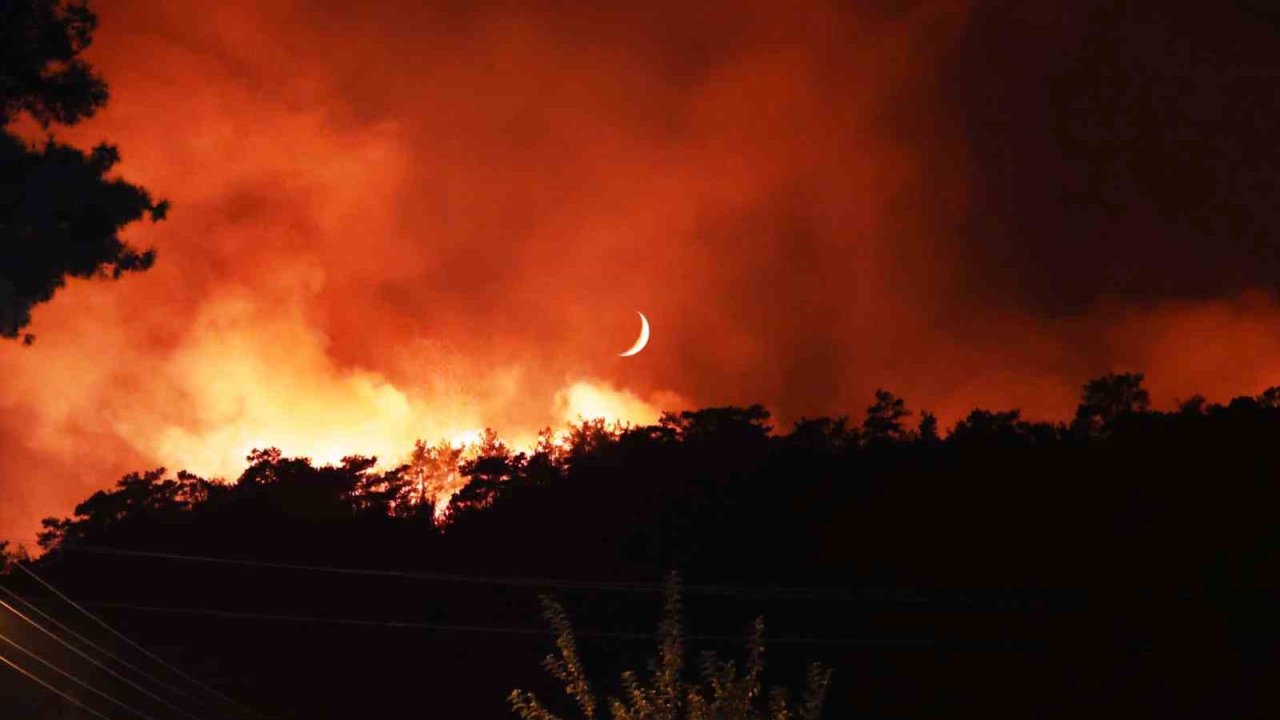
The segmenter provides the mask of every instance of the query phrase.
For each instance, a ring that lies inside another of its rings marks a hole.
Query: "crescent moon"
[[[642,323],[640,334],[638,338],[632,347],[626,351],[619,354],[620,357],[630,357],[636,355],[646,347],[650,337],[650,326],[644,314],[637,311]]]

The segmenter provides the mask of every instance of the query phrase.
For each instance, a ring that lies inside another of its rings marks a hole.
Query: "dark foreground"
[[[754,616],[766,617],[766,682],[798,686],[811,659],[835,668],[826,718],[1260,717],[1279,705],[1276,594],[1280,580],[1280,468],[1274,448],[1280,425],[1274,394],[1207,408],[1193,401],[1177,413],[1149,413],[1133,379],[1111,377],[1109,387],[1094,386],[1071,425],[1029,424],[1010,414],[977,412],[944,439],[925,423],[908,425],[892,397],[881,397],[862,425],[819,420],[773,436],[760,409],[720,408],[670,417],[658,426],[620,431],[584,425],[568,448],[514,456],[491,442],[485,457],[465,465],[471,481],[444,527],[411,500],[430,475],[428,452],[413,467],[377,474],[361,458],[328,469],[262,452],[237,484],[223,485],[158,472],[130,477],[80,506],[76,519],[51,525],[48,555],[32,568],[113,625],[217,690],[277,718],[513,717],[504,700],[514,686],[562,697],[538,662],[553,647],[536,598],[551,592],[573,616],[597,689],[614,691],[618,673],[651,657],[664,575],[677,568],[685,581],[690,652],[738,653]],[[2,583],[62,621],[142,664],[135,651],[106,636],[19,572]],[[56,717],[44,693],[0,667],[0,692],[17,717]],[[193,697],[175,703],[200,718],[238,716],[176,679]],[[0,616],[0,628],[55,656],[58,651],[10,616]],[[157,706],[156,719],[181,715]]]

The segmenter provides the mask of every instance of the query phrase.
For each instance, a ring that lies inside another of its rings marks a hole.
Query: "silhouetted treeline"
[[[168,202],[154,201],[146,189],[110,175],[120,158],[117,148],[103,142],[87,152],[55,140],[51,132],[42,144],[27,141],[13,129],[24,115],[48,132],[53,125],[73,125],[93,116],[108,100],[108,86],[81,55],[91,44],[99,20],[86,3],[63,0],[0,0],[0,143],[0,340],[22,336],[28,344],[34,337],[22,331],[30,324],[32,308],[51,299],[68,277],[120,277],[123,273],[145,270],[154,263],[154,251],[137,251],[118,237],[124,227],[146,216],[156,222],[166,217]]]
[[[1263,681],[1275,668],[1276,592],[1280,587],[1279,389],[1214,405],[1196,397],[1171,412],[1152,411],[1139,373],[1090,380],[1070,423],[1029,422],[1013,411],[975,410],[943,436],[931,414],[914,415],[900,398],[881,390],[861,418],[808,418],[779,433],[761,406],[712,408],[666,415],[656,426],[618,427],[590,421],[528,453],[514,453],[490,434],[478,455],[443,457],[423,444],[407,466],[380,471],[371,458],[353,457],[332,468],[259,450],[235,483],[156,471],[133,474],[81,504],[72,518],[48,522],[41,568],[113,620],[234,693],[286,717],[359,717],[448,707],[471,717],[506,717],[502,699],[513,685],[552,695],[536,668],[549,640],[511,630],[539,628],[537,593],[554,591],[582,624],[585,653],[603,672],[634,666],[645,646],[617,634],[647,633],[659,594],[617,584],[653,585],[674,568],[688,578],[690,624],[710,636],[737,636],[747,620],[763,613],[770,620],[770,664],[793,674],[816,659],[835,669],[830,717],[1080,716],[1085,711],[1139,717],[1250,716],[1276,693]],[[415,623],[454,628],[416,629],[184,614],[162,608]],[[427,499],[451,461],[467,482],[441,518]],[[361,575],[199,561],[179,556],[418,573]],[[112,554],[114,548],[172,557]]]

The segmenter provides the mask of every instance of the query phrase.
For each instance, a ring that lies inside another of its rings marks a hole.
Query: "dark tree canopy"
[[[421,443],[404,467],[378,469],[372,458],[355,456],[325,467],[270,449],[253,452],[242,475],[230,483],[156,470],[131,474],[77,506],[72,517],[47,520],[36,569],[151,645],[163,646],[244,701],[277,717],[409,717],[421,709],[425,695],[441,717],[513,718],[503,699],[514,685],[554,703],[558,688],[536,668],[547,642],[537,637],[540,592],[552,588],[578,620],[584,661],[608,677],[643,664],[658,593],[645,590],[673,568],[689,579],[689,612],[707,649],[739,637],[741,612],[770,617],[770,672],[796,676],[814,659],[848,680],[831,687],[831,717],[1075,717],[1106,703],[1108,717],[1263,717],[1263,690],[1241,688],[1239,677],[1271,672],[1280,622],[1268,609],[1280,591],[1278,541],[1280,390],[1168,411],[1150,409],[1138,374],[1103,376],[1083,386],[1081,405],[1099,433],[1025,418],[1016,410],[977,409],[940,434],[932,414],[906,425],[907,402],[881,390],[862,425],[845,418],[808,418],[775,433],[763,407],[714,407],[667,415],[654,425],[636,427],[584,421],[559,444],[548,434],[531,450],[514,451],[488,432],[470,449]],[[0,697],[24,679],[0,672]],[[442,515],[430,505],[460,487]],[[14,717],[48,717],[36,709]]]
[[[1142,385],[1144,373],[1111,373],[1091,380],[1083,386],[1081,404],[1077,407],[1076,420],[1077,427],[1087,432],[1095,432],[1110,429],[1118,419],[1138,413],[1146,412],[1150,405],[1149,393]]]
[[[917,433],[920,441],[927,445],[933,445],[940,441],[940,437],[938,427],[938,421],[935,415],[928,411],[922,411]]]
[[[45,127],[54,122],[70,124],[90,116],[107,102],[108,94],[107,85],[79,55],[90,45],[98,20],[85,3],[70,3],[53,0],[0,0],[0,12],[5,20],[0,26],[0,97],[0,118],[6,125],[20,112],[27,112]]]
[[[912,414],[906,408],[904,400],[885,390],[879,388],[875,393],[875,403],[867,408],[862,430],[870,441],[878,443],[892,442],[904,439],[907,432],[901,423]]]
[[[38,0],[0,0],[0,122],[4,128],[0,135],[0,337],[15,338],[30,324],[33,306],[51,299],[67,278],[119,277],[126,272],[145,270],[154,262],[154,252],[131,249],[119,237],[119,230],[147,214],[154,222],[164,218],[169,204],[154,201],[146,189],[107,175],[120,159],[116,147],[103,143],[86,152],[49,138],[36,146],[21,139],[9,126],[24,112],[47,129],[52,123],[73,124],[93,115],[107,100],[107,86],[78,55],[89,45],[98,20],[85,4]]]

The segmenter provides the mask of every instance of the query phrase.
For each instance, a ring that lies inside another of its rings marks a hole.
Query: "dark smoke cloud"
[[[942,62],[935,107],[952,109],[950,116],[964,125],[968,165],[975,181],[970,186],[971,208],[961,234],[974,255],[973,272],[983,286],[996,286],[1045,315],[1087,312],[1100,296],[1146,302],[1162,299],[1213,299],[1257,288],[1274,288],[1280,267],[1280,185],[1274,181],[1280,148],[1274,141],[1274,119],[1280,115],[1280,65],[1274,57],[1280,22],[1242,2],[1208,6],[1158,2],[1009,3],[976,6],[963,33]]]
[[[166,224],[130,229],[136,242],[160,250],[156,268],[115,285],[77,282],[35,316],[36,347],[0,346],[0,462],[5,492],[25,499],[0,508],[0,531],[24,532],[128,468],[159,464],[232,475],[248,447],[270,445],[331,460],[347,452],[404,453],[415,437],[461,436],[487,424],[518,440],[584,412],[644,421],[678,405],[766,402],[783,426],[801,415],[860,411],[883,386],[950,422],[976,405],[1021,408],[1028,417],[1066,416],[1085,378],[1114,369],[1147,370],[1156,404],[1191,394],[1256,393],[1272,374],[1270,256],[1253,253],[1275,225],[1274,185],[1263,182],[1276,150],[1262,139],[1270,79],[1245,76],[1272,34],[1222,9],[1208,23],[1154,9],[1121,13],[1100,4],[919,4],[566,3],[191,3],[119,0],[99,4],[103,25],[92,57],[114,89],[111,106],[68,138],[86,144],[106,136],[121,146],[123,173],[175,202]],[[634,338],[637,308],[654,322],[651,347],[626,362],[615,357]]]

